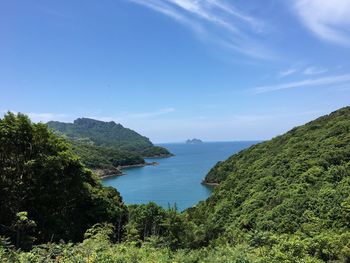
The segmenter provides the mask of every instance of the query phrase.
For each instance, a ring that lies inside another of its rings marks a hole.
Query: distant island
[[[186,142],[186,144],[198,144],[203,143],[203,141],[199,139],[194,138],[192,139],[188,139]]]

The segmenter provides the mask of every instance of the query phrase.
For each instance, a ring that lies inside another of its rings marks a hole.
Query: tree
[[[96,177],[82,165],[77,156],[71,152],[69,145],[62,139],[53,134],[43,123],[33,124],[26,115],[20,114],[7,113],[0,122],[0,235],[9,236],[15,244],[21,247],[25,247],[23,240],[23,231],[27,231],[36,224],[38,242],[65,240],[81,240],[86,229],[99,222],[109,222],[116,225],[125,211],[120,194],[114,188],[104,188]]]

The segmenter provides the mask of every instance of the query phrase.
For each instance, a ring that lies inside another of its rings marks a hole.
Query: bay
[[[208,142],[197,144],[174,143],[159,145],[166,148],[176,156],[168,158],[146,159],[147,162],[156,162],[160,165],[123,169],[125,175],[121,176],[111,177],[103,179],[103,185],[115,187],[121,194],[126,204],[142,204],[152,201],[165,208],[176,205],[180,211],[195,205],[200,201],[204,200],[210,196],[212,188],[201,184],[202,180],[213,166],[219,161],[225,160],[231,155],[256,143],[251,141],[246,141],[242,142]]]

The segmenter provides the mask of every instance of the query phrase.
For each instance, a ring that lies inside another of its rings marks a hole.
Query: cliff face
[[[103,178],[113,176],[122,175],[122,171],[118,168],[112,168],[110,169],[94,169],[92,170],[98,177]]]

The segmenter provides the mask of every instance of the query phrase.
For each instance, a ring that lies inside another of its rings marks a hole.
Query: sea
[[[157,166],[148,166],[123,169],[124,175],[120,176],[110,177],[103,179],[104,186],[111,186],[115,188],[120,192],[123,199],[126,204],[144,204],[150,202],[154,202],[165,208],[173,208],[176,206],[180,212],[190,207],[195,206],[198,202],[206,199],[211,195],[212,187],[202,185],[201,182],[209,171],[217,162],[225,160],[232,155],[259,142],[256,141],[239,141],[235,142],[207,142],[195,144],[177,143],[158,144],[168,149],[175,156],[167,158],[158,158],[146,159],[147,162],[158,162]]]

